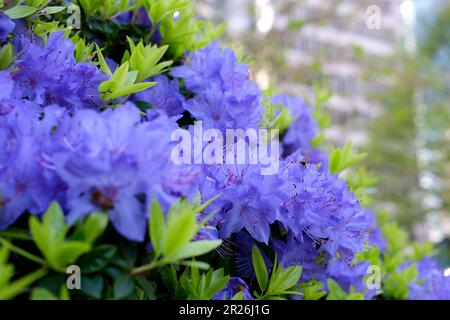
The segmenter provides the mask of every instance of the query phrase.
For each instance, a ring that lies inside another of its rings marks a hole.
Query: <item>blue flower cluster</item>
[[[450,277],[444,275],[442,271],[438,266],[436,261],[430,257],[426,257],[417,264],[417,269],[419,274],[418,283],[409,284],[409,299],[416,300],[450,300]]]
[[[121,235],[132,241],[144,242],[148,220],[147,210],[153,198],[157,198],[165,210],[180,197],[191,197],[199,191],[204,201],[220,194],[219,198],[211,204],[205,214],[214,213],[213,217],[197,236],[196,240],[220,238],[234,242],[236,268],[241,278],[233,277],[225,289],[216,295],[216,299],[231,298],[240,291],[245,299],[252,299],[247,282],[254,276],[250,250],[253,244],[268,246],[275,252],[284,266],[303,265],[302,281],[317,280],[326,284],[326,278],[332,277],[347,291],[350,287],[371,297],[374,293],[365,291],[363,280],[367,263],[354,264],[354,256],[368,245],[382,246],[383,239],[375,226],[373,214],[361,207],[358,199],[343,181],[329,172],[323,154],[311,145],[319,127],[313,118],[313,111],[302,100],[282,95],[272,97],[272,103],[287,106],[295,120],[282,139],[286,157],[282,157],[278,175],[262,176],[258,164],[175,165],[169,160],[172,147],[171,132],[180,127],[177,121],[187,113],[194,119],[203,121],[204,127],[224,130],[230,128],[258,128],[263,116],[262,94],[255,82],[250,80],[248,67],[238,62],[235,53],[214,43],[187,56],[183,64],[172,69],[169,75],[159,75],[147,80],[158,82],[155,86],[133,95],[127,103],[105,109],[97,87],[108,78],[94,64],[77,62],[74,57],[74,44],[59,32],[50,35],[47,41],[21,35],[19,40],[21,51],[13,65],[0,74],[0,230],[9,227],[25,212],[40,216],[53,200],[57,200],[64,209],[68,222],[74,222],[95,211],[107,211],[112,224]],[[420,275],[427,285],[411,288],[411,297],[419,298],[431,292],[438,298],[449,297],[436,285],[443,282],[443,276],[427,265],[421,265]],[[8,36],[14,28],[14,23],[0,12],[0,42],[8,41]],[[145,102],[153,108],[144,112],[138,108],[139,102]],[[127,24],[130,16],[120,16],[119,20]]]
[[[197,120],[203,121],[205,127],[221,129],[234,128],[258,128],[264,110],[261,103],[262,95],[257,85],[249,79],[249,71],[247,66],[238,62],[236,55],[231,49],[222,49],[216,42],[212,44],[196,52],[188,58],[185,65],[175,68],[171,71],[171,75],[178,78],[184,79],[186,89],[195,94],[193,98],[186,101],[183,106]]]
[[[15,26],[14,22],[4,13],[2,12],[0,12],[0,42],[5,41],[10,33],[14,30]]]

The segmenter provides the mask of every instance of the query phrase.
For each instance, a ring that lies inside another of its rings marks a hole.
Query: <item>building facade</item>
[[[254,56],[256,60],[256,78],[264,88],[269,78],[283,92],[299,95],[308,100],[312,99],[314,84],[320,80],[331,90],[333,96],[327,106],[332,116],[332,126],[326,132],[327,136],[338,145],[350,139],[355,146],[364,145],[367,141],[366,129],[369,122],[383,111],[377,103],[377,98],[390,84],[389,72],[384,73],[377,69],[377,65],[386,66],[386,60],[393,56],[405,35],[405,25],[401,10],[402,0],[276,0],[196,0],[199,15],[228,23],[228,37],[247,46],[246,40],[253,44]],[[318,77],[311,77],[316,72]]]

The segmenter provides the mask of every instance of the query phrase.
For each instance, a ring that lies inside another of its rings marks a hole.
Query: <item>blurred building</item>
[[[333,92],[333,97],[328,105],[332,116],[332,126],[326,133],[336,144],[351,140],[356,145],[366,144],[367,137],[366,130],[368,123],[382,111],[376,100],[390,84],[390,77],[380,69],[394,53],[405,33],[405,25],[401,12],[402,0],[276,0],[196,0],[199,15],[219,21],[225,21],[228,26],[228,35],[232,40],[253,43],[254,56],[262,56],[256,70],[256,78],[264,88],[267,84],[268,79],[272,80],[280,91],[298,95],[312,100],[314,83],[320,80]],[[366,72],[368,65],[374,73],[370,74]],[[316,71],[317,77],[310,77]],[[377,64],[381,67],[377,73]]]

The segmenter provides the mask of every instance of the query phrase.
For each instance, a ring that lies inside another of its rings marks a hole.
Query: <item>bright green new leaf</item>
[[[123,96],[128,96],[134,93],[140,92],[153,86],[156,84],[155,82],[135,83],[137,78],[138,72],[136,71],[129,71],[129,65],[128,60],[118,68],[112,75],[110,79],[100,84],[99,89],[100,92],[103,93],[102,98],[105,100],[109,100],[111,101]]]
[[[180,250],[188,244],[199,230],[196,223],[196,216],[189,211],[185,210],[173,219],[168,221],[166,237],[163,249],[163,253],[165,257],[173,257],[177,255]]]
[[[252,249],[252,259],[253,265],[258,283],[262,293],[263,292],[265,291],[267,287],[269,279],[268,276],[267,267],[263,257],[261,253],[258,248],[254,245]]]
[[[2,70],[6,69],[10,66],[11,66],[14,61],[15,57],[14,56],[14,49],[12,45],[11,44],[7,44],[2,47],[0,51],[0,70]]]
[[[87,252],[91,249],[91,241],[98,235],[94,234],[86,236],[89,241],[80,241],[66,240],[66,235],[69,227],[64,220],[64,215],[60,207],[57,202],[53,202],[45,213],[41,223],[36,216],[31,216],[29,222],[29,227],[35,243],[38,248],[44,256],[51,267],[57,271],[61,272],[65,272],[65,268],[76,261],[81,255]],[[101,216],[95,216],[90,221],[90,225]],[[104,229],[104,226],[100,226],[99,229]],[[102,221],[104,218],[100,218]]]
[[[149,45],[145,46],[141,40],[136,46],[133,41],[129,37],[127,38],[130,48],[130,52],[127,51],[124,55],[122,63],[128,61],[130,66],[130,70],[136,71],[138,72],[136,80],[137,82],[141,82],[151,77],[164,72],[168,70],[168,68],[172,63],[172,61],[166,61],[159,63],[162,58],[169,47],[167,45],[158,48],[158,45]]]
[[[156,198],[154,198],[152,202],[150,210],[149,225],[149,232],[151,241],[154,249],[157,256],[161,256],[163,249],[163,243],[165,242],[166,228],[163,212]]]
[[[362,154],[355,153],[350,142],[346,143],[342,149],[335,148],[331,151],[329,159],[329,168],[331,173],[335,174],[339,173],[364,159],[367,155],[367,153],[360,153]]]
[[[103,234],[108,224],[108,215],[103,212],[94,212],[89,215],[84,221],[78,224],[75,230],[73,235],[71,236],[71,240],[78,240],[85,241],[91,243],[95,241],[99,236]]]
[[[182,260],[199,256],[203,255],[216,249],[222,244],[222,240],[200,240],[198,241],[190,242],[179,251],[175,254],[174,260]]]
[[[338,283],[334,280],[329,278],[328,280],[327,278],[327,282],[329,293],[327,297],[327,300],[347,300],[347,293],[343,290],[341,288]]]
[[[6,300],[15,298],[18,295],[25,289],[38,280],[46,275],[47,271],[44,269],[38,269],[38,270],[28,274],[25,276],[14,281],[11,281],[14,274],[14,265],[8,264],[9,252],[8,248],[5,246],[0,247],[0,248],[0,300]]]
[[[9,16],[12,19],[18,19],[23,18],[29,16],[33,14],[38,10],[36,9],[38,8],[29,6],[23,5],[17,5],[5,11],[5,14]]]
[[[112,75],[112,73],[108,65],[107,64],[102,52],[101,51],[98,45],[95,42],[96,52],[100,65],[100,69],[105,73],[111,77]]]
[[[64,6],[49,6],[51,7],[47,7],[39,11],[39,13],[47,14],[51,15],[52,14],[58,13],[63,11],[68,7]]]

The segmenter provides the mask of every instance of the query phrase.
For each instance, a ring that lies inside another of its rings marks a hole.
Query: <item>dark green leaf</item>
[[[81,292],[85,295],[91,298],[96,299],[101,299],[104,286],[104,279],[102,275],[98,274],[99,275],[89,276],[83,276],[81,279]]]
[[[95,273],[100,271],[104,269],[115,254],[117,249],[111,245],[104,245],[97,247],[92,250],[86,254],[82,256],[79,262],[79,265],[82,272],[87,274],[91,273]]]
[[[134,281],[132,277],[126,274],[123,274],[118,277],[114,279],[114,283],[113,287],[114,297],[116,299],[123,299],[131,295],[134,289]]]

